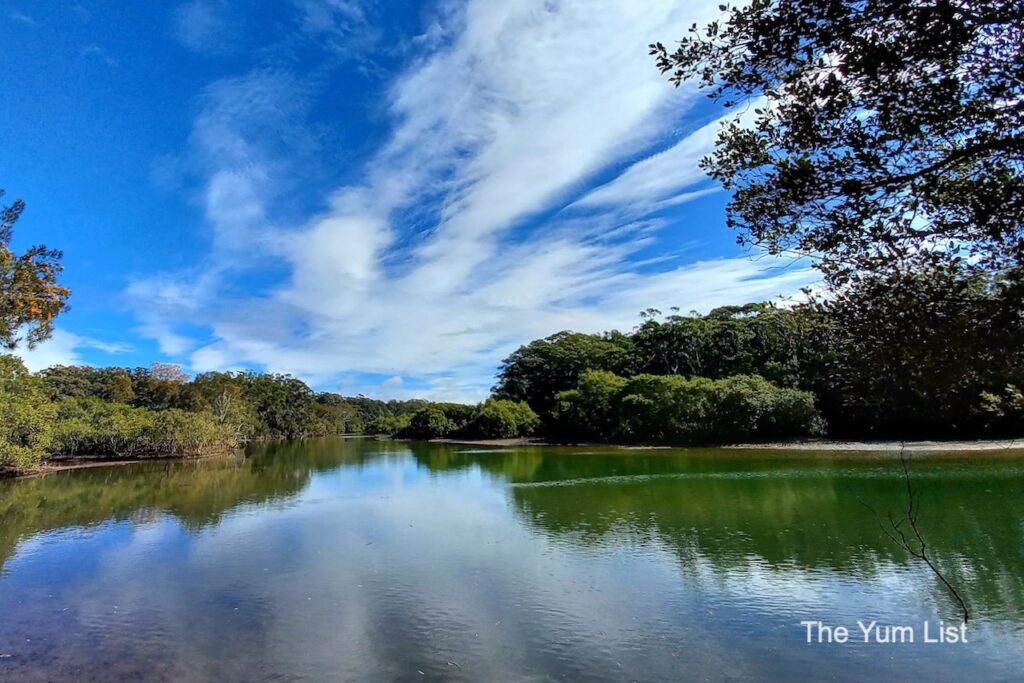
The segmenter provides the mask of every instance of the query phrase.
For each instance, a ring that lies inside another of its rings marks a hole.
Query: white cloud
[[[591,191],[576,202],[575,206],[588,208],[630,205],[641,202],[646,204],[669,198],[681,190],[702,182],[707,182],[707,177],[697,163],[712,150],[719,125],[717,121],[703,127],[684,138],[671,148],[657,153],[633,165],[612,181]]]
[[[82,349],[93,349],[108,354],[126,353],[132,349],[127,344],[105,342],[89,337],[79,335],[57,328],[49,339],[29,350],[25,345],[15,351],[16,355],[20,356],[28,369],[34,372],[56,365],[79,365],[84,363],[79,354]]]
[[[228,15],[229,7],[226,0],[192,0],[181,5],[175,10],[174,17],[173,32],[176,39],[187,48],[198,53],[211,54],[220,54],[230,52],[234,49],[234,43],[237,37],[233,27],[234,22]]]
[[[751,102],[740,112],[731,112],[716,120],[701,127],[684,137],[672,147],[656,153],[632,165],[613,180],[594,189],[575,202],[574,206],[583,208],[616,207],[635,210],[639,207],[649,209],[666,203],[677,204],[718,189],[714,187],[687,193],[680,192],[700,183],[708,185],[709,179],[698,164],[702,159],[713,151],[718,133],[724,122],[738,118],[740,125],[747,126],[754,124],[754,110],[765,103],[760,98]]]
[[[34,18],[16,9],[13,9],[8,11],[8,16],[13,20],[29,25],[35,25],[36,23]]]
[[[91,44],[84,47],[80,50],[80,55],[84,58],[92,58],[100,60],[109,66],[118,66],[118,61],[104,48],[95,44]]]
[[[673,89],[654,68],[645,45],[717,13],[715,3],[661,0],[639,3],[629,0],[470,0],[461,11],[450,11],[430,34],[447,38],[421,41],[425,53],[391,84],[388,94],[394,125],[390,138],[364,166],[361,183],[335,191],[325,212],[298,229],[270,222],[267,193],[288,171],[272,141],[302,129],[309,91],[284,71],[263,70],[210,86],[191,138],[193,153],[205,163],[204,205],[217,254],[201,278],[188,274],[135,284],[132,291],[146,332],[202,370],[252,364],[295,374],[318,384],[335,384],[349,372],[371,372],[412,381],[363,389],[395,396],[415,391],[438,397],[482,398],[491,383],[494,366],[520,343],[564,329],[587,331],[633,327],[637,312],[651,306],[701,310],[789,293],[816,279],[808,269],[772,270],[779,264],[739,257],[679,265],[680,245],[660,246],[663,262],[639,261],[639,250],[656,245],[663,221],[644,218],[647,212],[697,196],[683,192],[704,178],[695,163],[711,146],[715,123],[700,129],[666,151],[641,161],[587,195],[590,179],[651,148],[699,98],[691,88]],[[287,280],[265,294],[239,293],[229,286],[236,272],[258,257],[275,259],[291,270]],[[351,2],[302,2],[305,31],[345,14]],[[185,322],[210,328],[210,339],[187,342],[174,325]],[[401,219],[409,209],[434,218],[425,231]],[[557,215],[538,227],[528,223],[540,213]]]
[[[202,94],[202,109],[195,121],[190,137],[191,164],[207,175],[200,201],[213,232],[216,249],[252,252],[255,241],[268,238],[273,234],[266,208],[286,182],[282,180],[290,174],[290,163],[315,149],[317,143],[302,124],[309,104],[310,90],[299,78],[281,69],[257,68],[242,76],[213,82]]]

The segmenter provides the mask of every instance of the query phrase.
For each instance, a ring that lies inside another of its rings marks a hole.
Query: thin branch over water
[[[884,524],[880,515],[874,508],[862,500],[861,503],[872,512],[882,532],[894,543],[903,549],[911,556],[924,562],[958,603],[963,613],[963,623],[967,623],[969,619],[969,610],[964,600],[956,588],[934,564],[927,551],[927,545],[919,528],[919,492],[915,491],[909,471],[905,449],[905,445],[901,444],[899,457],[906,489],[907,503],[903,516],[897,518],[890,512],[885,513],[888,525]]]

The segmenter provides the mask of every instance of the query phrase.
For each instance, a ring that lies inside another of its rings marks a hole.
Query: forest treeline
[[[630,334],[613,331],[598,335],[562,332],[521,347],[503,362],[494,396],[528,403],[542,418],[542,429],[552,436],[676,442],[786,437],[819,432],[843,438],[945,438],[1014,437],[1024,434],[1024,315],[1020,305],[1021,278],[1012,272],[993,277],[966,275],[956,270],[937,269],[863,279],[828,296],[788,307],[765,303],[720,307],[705,315],[645,311],[643,322]]]
[[[599,440],[636,443],[694,444],[794,438],[821,434],[844,438],[942,438],[1017,437],[1024,431],[1024,318],[1017,304],[1021,279],[1009,274],[991,279],[939,270],[860,281],[826,298],[789,306],[765,303],[720,307],[706,314],[646,311],[634,331],[591,334],[563,331],[520,347],[503,361],[492,396],[480,405],[380,400],[317,391],[291,376],[250,372],[212,372],[191,377],[169,363],[134,369],[56,366],[32,375],[15,356],[0,356],[0,467],[28,469],[44,459],[77,456],[126,457],[196,455],[260,440],[305,438],[346,434],[378,434],[409,438],[507,438],[535,434],[562,441]]]
[[[483,438],[512,437],[531,432],[539,419],[525,404],[491,399],[477,406],[429,402],[424,400],[382,401],[360,396],[347,398],[334,393],[316,392],[302,381],[286,375],[249,372],[212,372],[189,377],[176,365],[158,363],[148,368],[98,368],[79,366],[55,366],[32,375],[14,355],[0,355],[0,470],[29,471],[45,459],[77,457],[122,458],[192,456],[235,448],[249,442],[276,439],[297,439],[350,434],[383,434],[414,438],[456,435]]]

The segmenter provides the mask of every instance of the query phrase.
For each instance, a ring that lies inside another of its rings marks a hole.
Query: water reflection
[[[890,545],[860,502],[898,511],[903,489],[892,459],[700,451],[637,453],[538,448],[504,450],[391,442],[326,440],[255,447],[243,458],[143,464],[0,483],[0,654],[0,680],[243,680],[595,679],[600,680],[779,679],[931,676],[1005,678],[1024,665],[1020,644],[1024,619],[1024,460],[999,457],[939,458],[913,468],[923,499],[922,522],[935,559],[961,584],[977,618],[972,646],[962,649],[887,651],[804,647],[796,623],[805,618],[832,619],[852,626],[859,617],[895,622],[954,616],[955,609],[929,574]]]
[[[656,453],[652,455],[532,448],[506,453],[420,446],[413,449],[416,459],[435,472],[477,468],[510,482],[509,493],[522,519],[533,529],[584,546],[614,547],[632,543],[652,543],[673,549],[683,570],[711,567],[723,573],[751,566],[751,561],[782,570],[827,570],[867,580],[897,565],[915,564],[882,533],[867,506],[900,516],[906,502],[902,474],[891,455],[774,454],[693,449],[682,456]],[[932,555],[942,572],[964,590],[973,610],[1015,622],[1024,614],[1024,459],[973,454],[965,458],[945,454],[911,462],[911,470],[922,504],[921,523]]]
[[[255,445],[244,455],[196,460],[146,462],[65,472],[54,475],[0,483],[0,571],[20,540],[38,533],[72,527],[88,527],[111,521],[150,522],[165,514],[174,516],[185,529],[194,530],[217,524],[225,513],[243,505],[282,504],[305,488],[313,474],[347,466],[359,466],[369,459],[404,453],[404,447],[388,442],[345,444],[341,439]]]

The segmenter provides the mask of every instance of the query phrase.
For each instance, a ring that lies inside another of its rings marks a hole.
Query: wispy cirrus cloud
[[[183,45],[194,52],[211,55],[232,53],[236,49],[239,36],[238,25],[239,15],[233,12],[232,4],[226,0],[190,0],[178,6],[174,11],[172,31],[175,38]]]
[[[52,337],[33,348],[22,347],[17,352],[29,370],[33,372],[57,365],[83,365],[81,351],[88,349],[95,350],[110,355],[126,353],[133,349],[130,345],[118,342],[107,342],[90,337],[76,334],[57,327]]]
[[[199,371],[249,364],[298,375],[318,384],[395,395],[413,392],[463,399],[481,398],[491,384],[494,365],[518,344],[565,328],[594,331],[633,325],[637,311],[652,306],[702,309],[792,292],[815,279],[808,269],[743,258],[700,260],[686,254],[687,245],[658,242],[667,219],[657,212],[711,190],[696,164],[713,143],[715,124],[703,126],[652,155],[650,151],[699,100],[694,89],[671,89],[652,66],[645,47],[652,39],[677,33],[717,12],[715,4],[701,1],[562,0],[472,1],[445,4],[428,23],[407,66],[392,75],[385,94],[391,133],[361,165],[360,180],[330,192],[317,216],[285,224],[269,214],[268,200],[294,169],[288,150],[308,144],[303,154],[318,154],[303,125],[317,92],[285,66],[261,69],[210,86],[193,128],[190,153],[204,169],[203,202],[214,251],[202,273],[169,274],[135,283],[129,294],[136,304],[144,331]],[[300,31],[331,32],[339,21],[364,21],[360,4],[311,0],[297,3]],[[271,262],[285,273],[257,292],[239,285],[246,272]],[[641,160],[596,188],[594,179],[639,156]],[[185,324],[209,330],[202,338],[179,330]],[[643,251],[660,244],[660,260]]]
[[[9,18],[20,23],[28,25],[35,25],[36,23],[35,18],[16,9],[10,9],[8,13]]]

